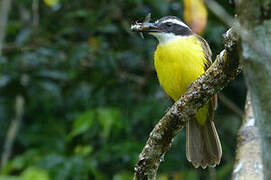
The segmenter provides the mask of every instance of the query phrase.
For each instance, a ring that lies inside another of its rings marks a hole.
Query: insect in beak
[[[149,23],[151,19],[151,13],[148,13],[143,22],[143,26],[145,23]],[[142,32],[140,32],[140,35],[143,40],[144,38],[144,36]]]

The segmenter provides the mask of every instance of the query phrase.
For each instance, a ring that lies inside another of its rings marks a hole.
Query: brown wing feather
[[[205,71],[206,70],[211,66],[212,62],[212,53],[210,48],[208,44],[205,39],[204,39],[200,36],[196,34],[195,35],[198,39],[198,41],[199,39],[202,45],[203,50],[204,49],[205,58],[207,59],[207,63],[205,67]]]
[[[204,50],[205,57],[207,60],[207,64],[205,64],[205,71],[210,67],[213,62],[212,61],[212,53],[208,43],[207,42],[207,41],[200,36],[196,34],[195,35],[200,41],[202,45],[202,47]],[[217,94],[215,94],[212,99],[212,102],[214,110],[217,108]]]

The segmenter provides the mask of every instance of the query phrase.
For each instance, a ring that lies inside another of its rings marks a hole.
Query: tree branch
[[[250,93],[248,93],[247,97],[245,110],[246,110],[245,116],[244,116],[242,125],[239,131],[238,136],[238,142],[236,154],[236,161],[234,166],[232,180],[247,179],[252,179],[263,180],[263,165],[261,147],[260,140],[260,136],[258,131],[258,127],[256,126],[255,119],[252,108]]]
[[[198,109],[206,104],[211,97],[226,86],[230,81],[234,79],[241,70],[239,63],[239,42],[236,34],[230,28],[224,37],[225,39],[225,49],[217,56],[216,60],[206,72],[197,79],[187,91],[170,109],[160,120],[152,131],[147,142],[139,156],[135,169],[134,180],[152,180],[156,179],[156,175],[161,159],[166,152],[170,149],[172,141],[177,134],[184,126],[186,121],[195,115]]]

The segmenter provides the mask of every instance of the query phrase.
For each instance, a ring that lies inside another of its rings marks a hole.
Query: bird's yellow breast
[[[177,101],[186,91],[188,87],[191,83],[197,79],[197,77],[205,72],[205,65],[207,61],[205,58],[203,49],[199,40],[196,37],[193,36],[189,37],[179,38],[169,42],[165,44],[159,44],[155,52],[154,63],[158,78],[160,83],[166,92],[173,100]]]
[[[198,78],[198,76],[205,72],[205,64],[207,63],[201,43],[196,37],[192,36],[189,37],[179,38],[164,44],[159,44],[155,52],[154,63],[158,78],[161,85],[167,94],[176,102],[186,91],[189,85]],[[196,116],[198,120],[204,124],[207,116],[208,107],[205,107],[200,110]]]

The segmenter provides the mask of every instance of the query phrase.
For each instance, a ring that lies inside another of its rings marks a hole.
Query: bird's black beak
[[[153,32],[159,32],[159,29],[155,23],[144,22],[142,23],[136,23],[133,25],[131,25],[131,30],[137,32],[144,32],[148,33]]]

